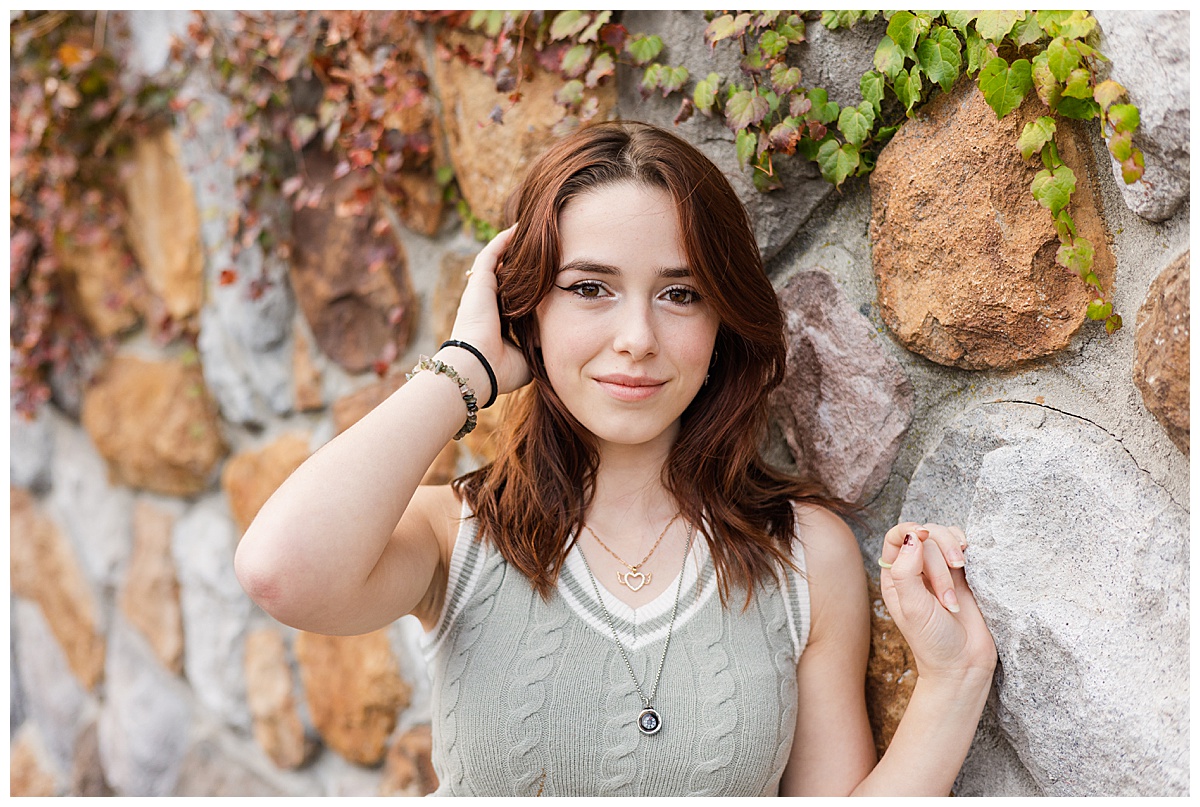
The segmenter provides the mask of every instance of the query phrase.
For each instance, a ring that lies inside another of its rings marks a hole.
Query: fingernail
[[[965,567],[965,559],[961,558],[953,558],[947,564],[952,568],[961,568]]]
[[[942,598],[945,606],[951,613],[959,613],[960,609],[956,595],[953,589],[951,589],[946,591]]]
[[[904,552],[910,552],[915,551],[918,540],[916,534],[909,532],[904,535],[901,551]]]
[[[885,561],[881,556],[877,561],[879,566],[884,569],[888,569],[892,568],[892,564]]]

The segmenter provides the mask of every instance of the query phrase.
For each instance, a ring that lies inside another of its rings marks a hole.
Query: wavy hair
[[[667,191],[675,202],[685,254],[699,292],[720,318],[710,379],[682,415],[680,432],[663,469],[663,485],[675,498],[683,518],[696,525],[706,539],[716,567],[722,601],[727,603],[732,586],[746,588],[747,605],[755,583],[789,565],[795,525],[794,501],[806,501],[846,514],[848,505],[828,497],[815,484],[794,478],[770,466],[760,454],[766,427],[768,394],[783,380],[785,359],[784,321],[743,205],[721,172],[691,144],[648,123],[612,122],[591,125],[548,147],[507,202],[506,220],[520,222],[497,269],[501,319],[506,337],[522,350],[534,380],[512,397],[497,460],[452,482],[455,490],[468,501],[480,523],[480,531],[543,597],[548,597],[591,502],[599,460],[595,439],[564,406],[549,382],[536,340],[535,308],[550,290],[560,267],[559,215],[572,199],[600,187],[625,182],[643,183]]]

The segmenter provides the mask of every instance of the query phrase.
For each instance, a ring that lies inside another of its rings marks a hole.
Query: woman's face
[[[717,316],[699,295],[682,247],[680,225],[670,193],[653,186],[628,182],[600,187],[570,200],[560,214],[561,261],[555,284],[537,308],[538,339],[550,384],[571,413],[603,444],[638,445],[656,441],[672,444],[678,433],[680,417],[705,381],[719,325]]]

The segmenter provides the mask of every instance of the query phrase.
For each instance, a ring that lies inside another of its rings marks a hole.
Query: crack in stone
[[[1084,421],[1094,426],[1116,441],[1138,469],[1154,482],[1154,476],[1139,464],[1136,458],[1124,444],[1122,439],[1104,427],[1086,417],[1045,404],[1015,399],[998,399],[989,403],[1010,403],[1027,405],[1046,409],[1057,412],[1066,416]],[[1155,482],[1158,486],[1176,506],[1190,513],[1190,510],[1179,503],[1167,488]]]

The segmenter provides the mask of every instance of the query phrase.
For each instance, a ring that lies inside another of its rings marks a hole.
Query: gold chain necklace
[[[639,563],[631,565],[609,548],[589,526],[585,524],[585,528],[605,550],[629,570],[628,572],[616,572],[619,582],[635,593],[651,582],[652,576],[650,572],[639,571],[640,567],[647,562],[654,553],[670,528],[681,514],[677,512],[667,524],[648,553]],[[633,580],[637,581],[635,586]]]

